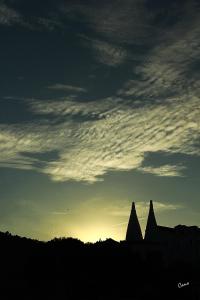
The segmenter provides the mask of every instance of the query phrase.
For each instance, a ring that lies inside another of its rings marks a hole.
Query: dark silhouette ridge
[[[126,236],[126,240],[119,242],[109,239],[92,243],[85,243],[75,238],[55,238],[47,242],[44,242],[12,235],[8,232],[4,233],[0,232],[0,269],[1,283],[0,287],[1,299],[37,299],[70,299],[98,300],[163,299],[182,299],[200,300],[200,257],[198,253],[199,241],[199,227],[193,226],[177,225],[174,229],[157,225],[153,208],[153,203],[151,202],[147,224],[148,228],[148,239],[141,239],[139,223],[137,217],[134,204],[133,203],[128,227],[130,231]],[[188,235],[192,244],[188,243]],[[137,238],[129,236],[135,234]],[[195,250],[192,256],[191,249]]]

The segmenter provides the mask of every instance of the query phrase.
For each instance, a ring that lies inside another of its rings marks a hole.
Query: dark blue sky
[[[8,0],[0,2],[0,35],[1,39],[0,56],[0,183],[1,190],[0,205],[0,230],[41,239],[49,239],[55,236],[74,236],[86,241],[109,237],[120,239],[124,238],[131,202],[135,200],[142,229],[145,229],[148,201],[153,198],[158,222],[163,225],[173,226],[178,224],[199,225],[200,137],[199,67],[200,63],[200,7],[197,1],[116,0],[108,1],[42,1]]]

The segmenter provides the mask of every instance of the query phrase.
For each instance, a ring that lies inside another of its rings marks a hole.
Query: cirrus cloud
[[[160,104],[153,103],[140,107],[131,103],[124,103],[122,99],[109,98],[86,103],[65,100],[55,101],[30,101],[31,109],[37,114],[55,115],[56,119],[63,117],[58,124],[46,123],[39,123],[15,126],[9,125],[0,126],[0,134],[1,163],[20,168],[34,168],[41,172],[49,175],[52,179],[57,181],[74,180],[92,182],[103,179],[102,175],[111,170],[127,170],[140,169],[145,158],[145,153],[163,151],[170,153],[180,153],[200,155],[199,147],[195,143],[200,136],[200,108],[199,99],[193,96],[189,101],[187,97],[171,102]],[[58,157],[51,161],[47,162],[23,154],[26,153],[44,153],[48,151],[57,151]],[[171,167],[164,168],[156,170],[160,175],[165,176],[171,172],[175,172],[175,166]],[[94,118],[78,121],[81,114],[87,116],[94,116]],[[143,170],[148,171],[155,174],[155,168]]]
[[[45,101],[38,99],[28,101],[31,112],[41,118],[39,123],[31,122],[25,125],[0,125],[0,138],[1,164],[17,168],[32,168],[49,175],[53,180],[61,181],[70,180],[84,181],[92,183],[98,180],[103,180],[103,175],[110,170],[137,170],[161,176],[182,176],[183,166],[172,164],[156,167],[144,167],[143,163],[147,152],[155,152],[179,153],[200,156],[199,146],[200,130],[199,71],[195,66],[199,63],[200,47],[200,35],[198,14],[192,9],[192,19],[188,17],[183,29],[180,22],[164,33],[158,44],[153,46],[140,60],[136,57],[137,64],[132,66],[133,72],[123,85],[119,87],[117,93],[108,98],[91,101],[81,101],[80,94],[75,100],[67,98]],[[121,46],[116,46],[116,42],[107,41],[97,38],[90,41],[99,61],[104,64],[112,66],[120,65],[127,58],[127,51]],[[105,22],[99,24],[97,14],[92,11],[91,21],[96,31],[104,33],[108,27],[108,35],[116,36],[117,31],[114,25],[117,15],[124,25],[125,20],[119,11],[119,5],[115,5],[114,15],[106,15]],[[55,150],[59,154],[49,162],[30,156],[34,153],[43,153]],[[84,92],[83,88],[60,84],[56,84],[48,88],[59,90],[73,91],[77,93]],[[123,7],[123,14],[127,15],[127,8]],[[106,12],[107,3],[103,9],[100,13]],[[135,1],[134,5],[138,6],[139,1]],[[87,8],[87,16],[91,15]],[[141,18],[135,18],[138,23]]]

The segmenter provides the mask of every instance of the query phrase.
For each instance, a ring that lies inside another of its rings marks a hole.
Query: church
[[[150,200],[149,210],[145,234],[144,238],[143,238],[135,207],[135,203],[133,202],[127,229],[125,243],[130,246],[134,254],[139,256],[142,259],[160,259],[163,263],[167,265],[172,263],[176,261],[189,263],[195,264],[200,262],[200,229],[196,226],[177,225],[173,228],[161,226],[157,224],[153,206],[153,202],[154,201]]]

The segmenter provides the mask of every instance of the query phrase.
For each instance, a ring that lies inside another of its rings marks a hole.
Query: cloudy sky
[[[180,224],[200,226],[200,101],[199,97],[200,93],[200,4],[194,0],[106,0],[99,1],[67,0],[49,1],[29,0],[0,0],[0,35],[1,39],[0,58],[0,230],[44,240],[48,240],[56,236],[73,236],[89,242],[110,237],[117,240],[124,239],[131,204],[134,200],[143,232],[145,228],[149,200],[154,199],[158,224],[169,226]]]

